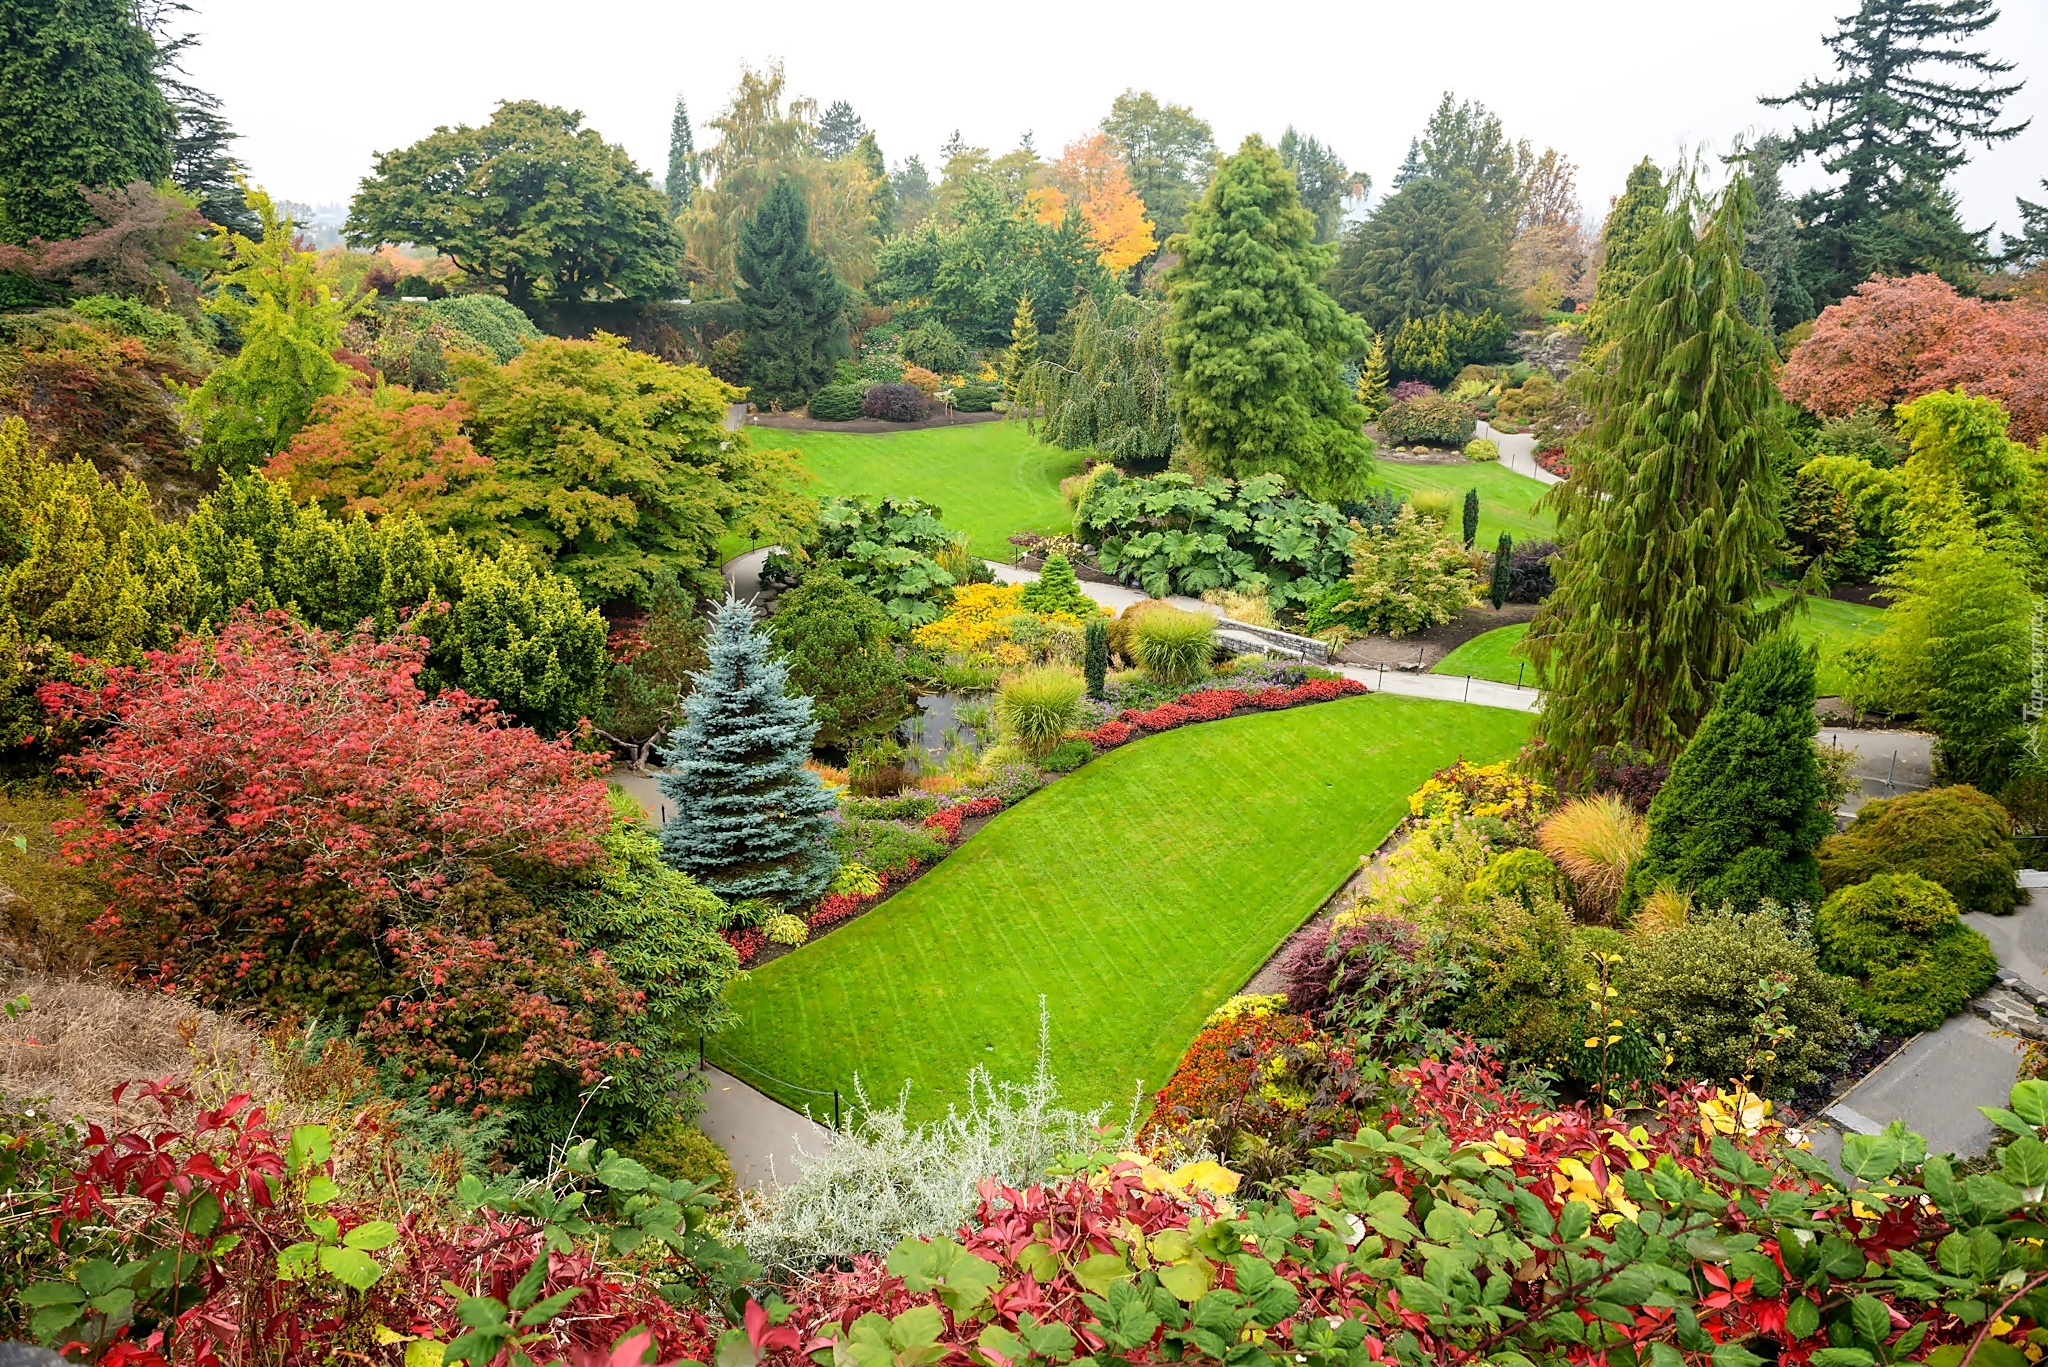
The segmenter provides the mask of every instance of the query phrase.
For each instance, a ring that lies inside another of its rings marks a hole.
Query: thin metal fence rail
[[[842,1102],[840,1089],[819,1089],[806,1087],[781,1078],[743,1060],[710,1050],[706,1036],[700,1035],[700,1069],[707,1064],[714,1064],[724,1070],[737,1074],[742,1071],[789,1091],[821,1097],[828,1096],[832,1097],[832,1117],[831,1128],[836,1131],[841,1128]]]

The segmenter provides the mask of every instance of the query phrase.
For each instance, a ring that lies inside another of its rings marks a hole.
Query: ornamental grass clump
[[[1084,686],[1082,678],[1072,670],[1052,666],[1028,671],[1007,678],[1000,687],[994,709],[1004,732],[1032,757],[1048,754],[1078,722]]]
[[[1573,905],[1583,918],[1602,922],[1612,916],[1625,885],[1628,869],[1641,854],[1648,835],[1648,820],[1621,796],[1609,793],[1580,798],[1564,805],[1536,830],[1537,843],[1571,883]]]
[[[1191,684],[1205,675],[1214,653],[1215,619],[1204,613],[1167,609],[1148,612],[1137,620],[1132,633],[1138,663],[1158,681],[1176,685]]]

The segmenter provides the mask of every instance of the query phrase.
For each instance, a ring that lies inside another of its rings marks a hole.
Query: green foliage
[[[594,603],[625,599],[645,604],[668,574],[703,592],[720,585],[718,543],[729,534],[749,539],[799,538],[808,520],[794,452],[758,450],[747,433],[727,433],[723,420],[736,391],[699,368],[676,366],[627,347],[621,339],[600,333],[589,342],[548,338],[532,342],[507,366],[469,368],[461,384],[475,442],[493,463],[435,519],[466,540],[488,546],[510,541],[544,555]]]
[[[1015,740],[1025,753],[1036,758],[1050,753],[1079,720],[1084,681],[1069,668],[1049,667],[1019,673],[1002,680],[993,709],[1005,735]]]
[[[12,0],[0,14],[0,244],[73,238],[97,226],[81,192],[166,180],[171,172],[175,117],[157,82],[158,50],[133,7],[113,0]]]
[[[1039,766],[1048,773],[1067,773],[1079,768],[1093,758],[1095,753],[1094,747],[1085,739],[1073,738],[1062,741],[1038,760]]]
[[[789,904],[821,894],[839,862],[829,845],[835,799],[806,765],[817,728],[808,698],[788,692],[788,675],[747,605],[729,597],[713,613],[707,665],[685,706],[685,723],[666,750],[667,766],[660,788],[674,810],[660,835],[663,858],[728,900],[762,897]]]
[[[1420,517],[1414,504],[1403,505],[1391,526],[1357,534],[1352,541],[1348,597],[1333,609],[1333,616],[1363,633],[1401,636],[1448,621],[1473,602],[1475,584],[1471,568],[1457,540],[1444,523]]]
[[[1374,331],[1361,369],[1355,394],[1369,422],[1376,420],[1384,410],[1388,401],[1389,377],[1385,331]]]
[[[1633,911],[1656,889],[1667,885],[1692,894],[1695,904],[1752,910],[1767,898],[1784,905],[1819,903],[1822,883],[1813,853],[1834,827],[1812,741],[1819,728],[1814,712],[1814,655],[1790,633],[1779,633],[1750,648],[1650,806],[1648,843],[1629,871],[1623,911]]]
[[[1972,787],[1958,785],[1867,802],[1846,829],[1826,839],[1818,854],[1823,886],[1834,892],[1888,873],[1913,874],[1946,888],[1963,912],[1996,915],[2011,914],[2020,897],[2016,875],[2023,859],[2012,837],[2012,822],[2002,805]]]
[[[810,243],[808,210],[794,182],[782,176],[741,233],[736,255],[745,330],[740,363],[752,399],[778,407],[794,407],[833,376],[837,361],[850,353],[846,332],[846,314],[851,297],[828,260]]]
[[[1099,701],[1105,698],[1105,685],[1110,653],[1107,622],[1098,614],[1089,618],[1085,629],[1083,665],[1088,697]]]
[[[1491,439],[1474,439],[1466,443],[1463,448],[1463,454],[1470,460],[1481,462],[1499,461],[1499,448],[1497,442]],[[1473,491],[1476,496],[1476,487]]]
[[[1603,259],[1586,322],[1587,337],[1596,344],[1609,339],[1634,289],[1657,270],[1659,237],[1664,225],[1666,207],[1673,192],[1654,163],[1647,156],[1629,172],[1623,193],[1610,210],[1602,230]]]
[[[1482,189],[1468,172],[1412,180],[1381,201],[1370,219],[1347,229],[1331,278],[1331,287],[1339,301],[1377,330],[1399,329],[1407,321],[1448,313],[1475,315],[1507,311],[1511,296],[1501,282],[1508,239],[1488,217]],[[1395,378],[1430,378],[1404,370],[1397,345],[1390,359]]]
[[[764,564],[764,580],[786,583],[795,580],[805,564],[830,566],[850,584],[876,599],[899,625],[908,629],[937,619],[951,595],[955,580],[938,562],[938,556],[955,543],[956,535],[941,522],[939,508],[916,498],[885,498],[877,502],[864,497],[833,497],[820,503],[815,539],[803,549],[802,560],[783,555],[770,556]]]
[[[1910,872],[1880,875],[1832,894],[1821,907],[1814,929],[1822,968],[1859,981],[1847,999],[1851,1011],[1862,1021],[1888,1034],[1901,1035],[1934,1029],[1997,979],[1997,959],[1984,935],[1960,923],[1954,898],[1942,887]]]
[[[826,566],[807,575],[799,586],[779,596],[768,628],[788,667],[791,688],[810,697],[821,743],[841,746],[891,729],[910,707],[910,700],[891,642],[896,627],[879,603]]]
[[[1528,637],[1531,658],[1549,689],[1538,726],[1552,763],[1568,773],[1584,772],[1595,749],[1622,742],[1664,758],[1674,755],[1708,708],[1712,685],[1738,664],[1750,611],[1780,537],[1776,515],[1779,487],[1771,460],[1778,426],[1773,344],[1744,315],[1756,281],[1741,263],[1744,228],[1754,209],[1744,182],[1738,180],[1710,204],[1688,185],[1644,252],[1645,279],[1608,323],[1611,343],[1586,383],[1587,408],[1598,418],[1572,446],[1573,478],[1552,494],[1559,514],[1557,589],[1539,611]]]
[[[936,318],[969,347],[1000,347],[1011,341],[1014,312],[1021,298],[1028,297],[1039,328],[1050,328],[1084,296],[1109,284],[1077,211],[1058,224],[1041,224],[1025,203],[1011,201],[989,176],[968,176],[946,222],[930,217],[907,234],[885,241],[876,252],[876,277],[868,289],[876,301],[896,305],[898,318],[914,323]]]
[[[936,863],[946,855],[946,845],[926,828],[896,821],[854,816],[841,819],[830,833],[831,847],[841,861],[860,864],[880,873],[893,874],[905,872],[915,866]]]
[[[601,297],[614,291],[629,298],[663,297],[674,288],[680,249],[664,199],[621,147],[605,143],[597,130],[581,128],[581,114],[531,101],[500,102],[487,126],[442,128],[410,147],[380,154],[352,203],[345,234],[356,247],[400,242],[432,247],[455,261],[466,276],[489,283],[522,308],[537,303],[574,304],[593,292]]]
[[[905,362],[943,375],[958,374],[967,366],[968,352],[951,330],[936,320],[928,320],[903,332],[897,347]]]
[[[1165,609],[1146,613],[1134,624],[1132,642],[1137,662],[1155,679],[1170,685],[1187,685],[1204,676],[1214,655],[1216,619],[1205,612]]]
[[[1856,458],[1877,467],[1890,467],[1902,463],[1907,453],[1907,445],[1900,440],[1890,414],[1878,406],[1866,405],[1845,416],[1823,420],[1811,442],[1812,450],[1822,455]]]
[[[1273,471],[1304,492],[1319,497],[1342,496],[1361,482],[1371,451],[1360,430],[1364,417],[1343,377],[1343,361],[1364,351],[1366,334],[1316,283],[1327,268],[1329,251],[1315,243],[1315,219],[1301,204],[1292,178],[1277,154],[1253,136],[1223,167],[1169,248],[1181,258],[1165,275],[1169,304],[1162,343],[1172,371],[1174,400],[1188,451],[1219,473],[1237,477]]]
[[[199,436],[198,460],[232,475],[260,465],[283,448],[310,418],[316,399],[343,391],[355,373],[333,358],[349,308],[335,301],[327,284],[317,275],[315,254],[294,249],[292,224],[277,213],[267,193],[251,189],[247,202],[262,224],[261,240],[225,232],[231,264],[221,275],[221,287],[205,301],[208,312],[222,319],[241,341],[240,351],[214,369],[188,402]]]
[[[971,381],[958,385],[953,389],[951,402],[955,410],[962,413],[993,412],[994,404],[1002,398],[1002,390],[993,385]]]
[[[1462,511],[1462,543],[1467,549],[1471,548],[1476,540],[1479,522],[1480,501],[1477,487],[1466,489]]]
[[[1185,218],[1213,174],[1217,155],[1211,126],[1185,105],[1163,104],[1150,92],[1127,90],[1116,98],[1101,125],[1123,151],[1127,173],[1161,239],[1181,230]]]
[[[1394,445],[1423,444],[1460,448],[1471,439],[1476,428],[1476,415],[1470,407],[1443,394],[1431,392],[1392,402],[1380,415],[1378,425],[1381,436]]]
[[[836,422],[849,421],[861,417],[864,390],[860,386],[835,382],[820,389],[811,395],[806,406],[808,415],[817,421]]]
[[[1897,599],[1886,615],[1886,629],[1874,645],[1880,669],[1876,692],[1888,710],[1921,716],[1936,731],[1941,768],[1949,780],[2001,792],[2026,760],[2029,732],[2026,716],[2032,677],[2026,650],[2033,602],[2020,571],[1981,536],[1967,531],[1914,553],[1891,577]]]
[[[1011,416],[1031,422],[1040,440],[1065,449],[1094,449],[1112,461],[1156,461],[1168,458],[1179,445],[1180,427],[1173,403],[1164,342],[1167,308],[1152,297],[1119,295],[1104,305],[1084,296],[1062,325],[1073,333],[1063,362],[1039,353],[1033,333],[1034,362],[1014,369]]]
[[[467,555],[459,557],[456,594],[444,642],[465,691],[498,701],[513,718],[547,736],[568,732],[597,709],[606,672],[606,627],[602,616],[584,603],[572,581],[536,566],[526,553],[509,545],[493,557]]]
[[[480,344],[493,360],[501,364],[509,362],[529,343],[543,336],[524,313],[497,295],[463,294],[433,300],[422,307],[429,318],[441,321]]]
[[[638,623],[620,623],[607,647],[612,659],[602,697],[592,718],[599,735],[621,748],[636,768],[644,770],[649,754],[681,712],[682,703],[692,685],[692,675],[705,664],[703,645],[704,623],[694,614],[694,605],[680,589],[669,587],[657,594],[653,607]]]
[[[1195,597],[1213,588],[1248,592],[1263,586],[1274,609],[1307,604],[1343,577],[1351,533],[1343,516],[1332,505],[1284,494],[1280,475],[1259,475],[1240,482],[1212,479],[1198,483],[1185,475],[1170,473],[1144,479],[1097,482],[1075,513],[1075,534],[1097,546],[1102,569],[1158,598],[1180,593]]]
[[[1463,895],[1469,903],[1483,903],[1495,898],[1515,898],[1532,907],[1544,899],[1559,900],[1561,884],[1558,867],[1540,851],[1516,847],[1493,856],[1474,879],[1465,885]]]
[[[1021,606],[1034,613],[1068,613],[1085,621],[1100,612],[1095,603],[1080,588],[1070,561],[1063,553],[1055,551],[1046,557],[1038,578],[1024,585],[1018,600]]]
[[[1586,965],[1573,950],[1570,920],[1556,898],[1500,896],[1463,905],[1447,916],[1437,952],[1462,974],[1466,983],[1450,1013],[1451,1024],[1478,1037],[1502,1041],[1513,1058],[1548,1060],[1563,1046],[1582,1023],[1577,1003],[1585,999]]]
[[[1391,332],[1388,350],[1389,373],[1395,381],[1418,380],[1437,385],[1447,385],[1468,365],[1498,361],[1509,355],[1508,343],[1512,329],[1507,317],[1490,310],[1478,314],[1446,310],[1405,320]]]
[[[729,1158],[719,1144],[694,1123],[677,1117],[669,1117],[653,1124],[626,1145],[622,1152],[654,1173],[673,1182],[710,1185],[711,1193],[725,1201],[737,1197],[737,1180]]]
[[[1853,1028],[1845,1011],[1842,984],[1820,968],[1810,946],[1790,934],[1778,909],[1766,908],[1750,913],[1710,908],[1695,911],[1683,925],[1634,936],[1616,975],[1621,1004],[1651,1037],[1661,1034],[1673,1046],[1672,1075],[1720,1081],[1748,1077],[1755,1090],[1781,1098],[1833,1071],[1853,1041]],[[1793,1033],[1769,1045],[1776,1058],[1759,1059],[1758,1018],[1768,1006],[1769,985],[1782,978],[1790,988],[1777,1000]]]
[[[1795,483],[1823,482],[1842,496],[1854,534],[1846,548],[1838,552],[1834,564],[1837,582],[1871,583],[1894,568],[1897,545],[1905,529],[1905,479],[1899,471],[1852,455],[1820,455],[1801,466],[1795,475]]]
[[[1019,392],[1024,378],[1037,362],[1039,353],[1039,331],[1029,296],[1025,294],[1019,296],[1012,320],[1009,345],[1004,351],[1001,363],[1001,377],[1004,385],[1013,395]],[[1077,308],[1092,307],[1092,296],[1085,296]]]
[[[694,145],[694,135],[685,100],[679,93],[672,116],[669,156],[664,184],[669,216],[672,220],[682,214],[690,205],[698,179],[698,170]]]
[[[1502,532],[1495,550],[1488,596],[1493,606],[1498,609],[1506,604],[1510,588],[1512,569],[1513,541],[1509,533]]]

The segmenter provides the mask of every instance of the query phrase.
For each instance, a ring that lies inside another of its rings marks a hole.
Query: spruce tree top
[[[728,899],[759,897],[781,902],[801,901],[820,894],[838,865],[829,843],[837,800],[806,765],[817,730],[810,699],[789,694],[787,671],[747,605],[730,596],[712,614],[706,670],[693,675],[694,688],[685,705],[685,723],[665,751],[662,791],[674,808],[660,835],[666,860]]]
[[[1651,805],[1646,848],[1629,872],[1626,906],[1632,907],[1663,883],[1692,894],[1696,908],[1714,909],[1726,902],[1745,912],[1767,897],[1787,906],[1800,902],[1817,908],[1822,894],[1815,850],[1834,829],[1813,743],[1816,734],[1814,657],[1810,648],[1783,631],[1751,647]]]
[[[1019,596],[1020,605],[1031,611],[1040,613],[1065,612],[1086,620],[1098,612],[1094,603],[1080,588],[1070,561],[1063,553],[1054,552],[1045,559],[1039,578],[1026,584]]]
[[[754,398],[794,407],[831,379],[837,360],[848,352],[844,319],[850,296],[829,262],[810,242],[808,209],[797,186],[787,176],[778,178],[753,219],[742,229],[735,260],[742,285],[739,296],[745,322],[741,367]]]

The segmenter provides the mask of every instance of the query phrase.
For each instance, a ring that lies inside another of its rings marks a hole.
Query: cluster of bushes
[[[1383,439],[1396,446],[1419,445],[1461,448],[1474,437],[1477,419],[1472,408],[1444,394],[1430,391],[1409,397],[1398,398],[1379,415],[1377,426]]]
[[[796,549],[768,557],[762,569],[762,584],[781,592],[797,585],[813,566],[827,565],[847,582],[878,601],[899,626],[909,629],[934,621],[952,597],[955,586],[988,577],[986,567],[968,552],[964,538],[942,524],[940,508],[915,498],[830,497],[820,503],[814,529],[804,538],[787,543]]]

